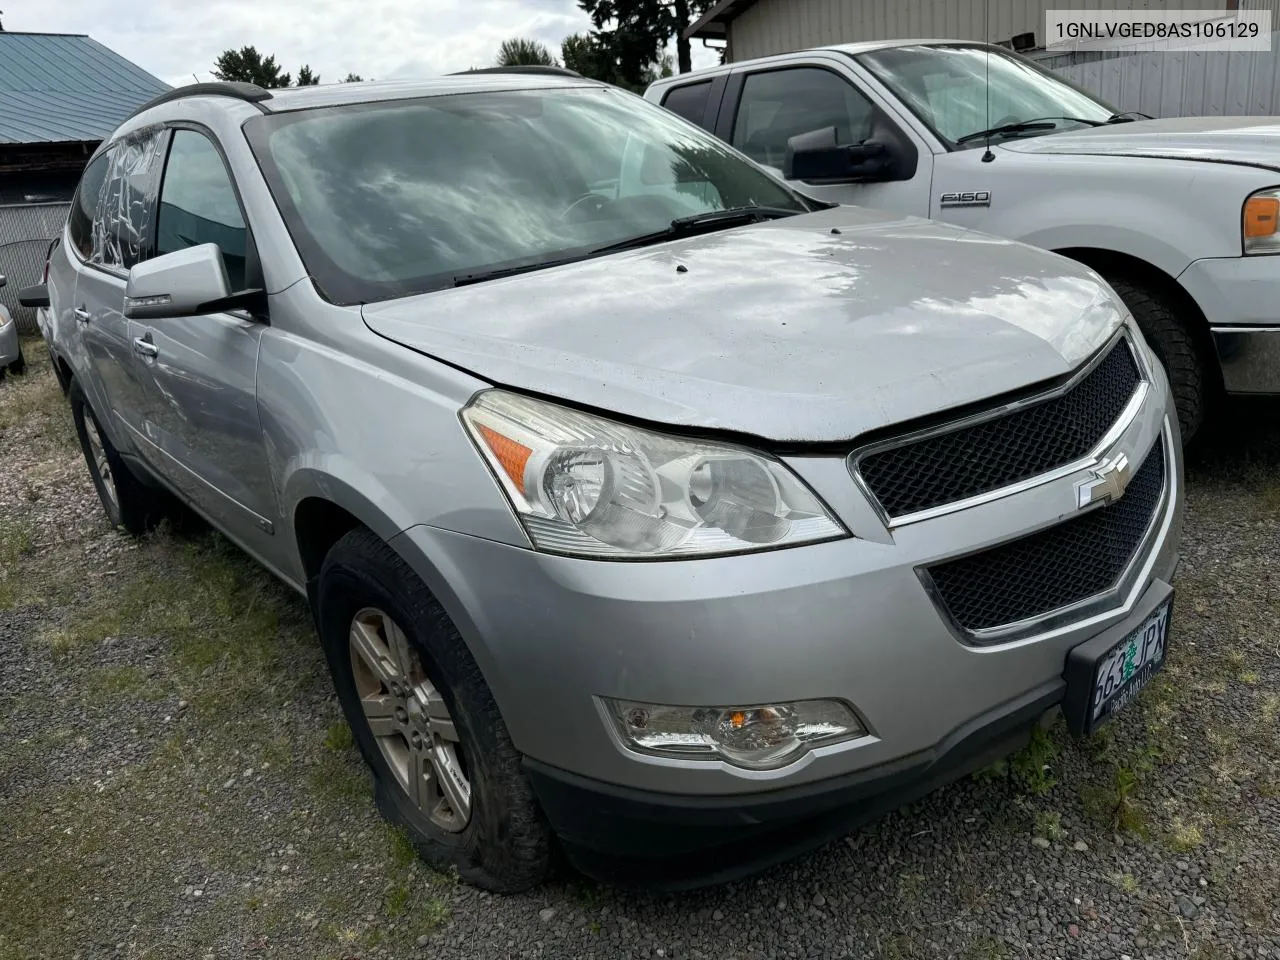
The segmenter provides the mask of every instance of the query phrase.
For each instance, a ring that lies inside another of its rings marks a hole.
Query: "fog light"
[[[606,699],[619,733],[628,745],[640,751],[656,755],[688,759],[722,759],[737,766],[756,769],[775,767],[793,761],[813,747],[859,736],[866,731],[850,708],[839,701],[817,700],[734,707],[682,707]]]

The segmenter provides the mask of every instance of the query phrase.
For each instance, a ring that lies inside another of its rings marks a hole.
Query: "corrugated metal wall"
[[[40,282],[50,240],[59,234],[66,220],[69,203],[0,205],[0,275],[6,276],[7,284],[0,291],[0,301],[7,307],[23,334],[37,333],[34,310],[20,305],[18,299],[19,288]]]
[[[1019,33],[1034,32],[1042,43],[1046,10],[1131,9],[1226,9],[1224,0],[1006,0],[759,0],[729,25],[730,59],[743,60],[823,45],[864,40],[911,38],[944,38],[1003,41]],[[1280,0],[1242,0],[1240,7],[1272,9],[1274,27],[1280,27],[1277,16]]]
[[[1137,111],[1156,117],[1244,115],[1274,116],[1280,113],[1280,31],[1272,34],[1272,52],[1155,52],[1120,54],[1085,53],[1039,58],[1039,63],[1069,78],[1124,111]]]

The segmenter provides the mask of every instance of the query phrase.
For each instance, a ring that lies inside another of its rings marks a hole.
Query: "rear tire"
[[[27,368],[26,360],[19,345],[19,350],[17,358],[8,365],[8,372],[15,375],[24,375]]]
[[[1124,275],[1106,275],[1106,279],[1133,315],[1141,331],[1168,374],[1184,444],[1192,439],[1204,421],[1211,394],[1207,362],[1192,326],[1194,319],[1187,316],[1164,294],[1140,280]]]
[[[136,478],[102,429],[78,382],[72,380],[68,396],[76,432],[84,455],[90,476],[110,523],[134,536],[141,536],[163,518],[168,501],[168,494],[148,488]]]
[[[346,717],[373,776],[377,803],[385,818],[406,828],[420,856],[437,869],[456,868],[463,880],[495,892],[517,892],[544,881],[551,864],[552,834],[521,768],[521,760],[481,672],[452,621],[407,563],[388,545],[363,527],[342,537],[325,558],[318,580],[316,610],[318,628]],[[435,708],[419,706],[418,695],[432,698]],[[452,770],[454,794],[444,784]]]

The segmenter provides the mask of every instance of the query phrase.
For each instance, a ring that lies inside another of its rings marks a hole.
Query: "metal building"
[[[85,35],[0,32],[0,272],[9,282],[0,292],[0,301],[8,307],[23,332],[34,332],[34,311],[17,305],[18,288],[38,281],[49,242],[65,222],[67,206],[84,165],[100,141],[140,104],[169,89],[168,85]]]
[[[1057,0],[720,0],[688,30],[690,37],[727,42],[726,61],[743,60],[819,46],[863,40],[914,38],[943,38],[1008,43],[1019,37],[1018,49],[1028,44],[1030,49],[1043,47],[1046,10],[1191,10],[1261,8],[1272,9],[1273,28],[1279,28],[1276,0]]]

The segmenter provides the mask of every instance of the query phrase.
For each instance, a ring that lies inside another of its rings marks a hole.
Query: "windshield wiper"
[[[711,211],[675,219],[664,229],[636,236],[595,248],[591,251],[592,255],[641,247],[680,237],[695,235],[752,223],[783,218],[800,214],[804,211],[776,207],[752,205]]]
[[[565,265],[607,253],[646,246],[666,240],[751,223],[797,215],[803,211],[774,207],[753,205],[712,211],[674,219],[662,230],[636,236],[564,257],[509,265],[482,271],[452,276],[450,282],[453,287],[465,286],[542,269]]]
[[[1047,130],[1056,128],[1058,121],[1064,121],[1078,123],[1090,126],[1100,126],[1105,122],[1074,117],[1044,117],[1000,125],[989,129],[975,132],[958,138],[955,142],[961,144],[988,137],[1037,130]]]
[[[1133,122],[1137,120],[1150,120],[1154,118],[1136,111],[1130,111],[1111,115],[1105,122],[1109,124],[1128,122]]]

